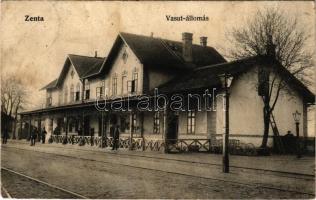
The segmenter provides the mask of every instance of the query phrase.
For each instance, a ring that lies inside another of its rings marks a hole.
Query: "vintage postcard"
[[[3,198],[32,199],[210,199],[315,199],[315,40],[315,2],[310,1],[70,1],[1,1],[1,194]]]

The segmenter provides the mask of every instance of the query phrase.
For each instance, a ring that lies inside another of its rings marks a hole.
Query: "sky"
[[[89,1],[3,1],[1,7],[1,77],[13,74],[22,80],[24,85],[30,92],[29,100],[31,109],[42,105],[45,94],[39,89],[58,77],[66,58],[67,54],[75,54],[91,56],[97,51],[99,56],[103,57],[107,55],[119,31],[145,35],[149,35],[153,32],[154,36],[174,40],[181,41],[182,32],[193,32],[193,43],[199,43],[199,36],[208,36],[208,45],[214,47],[221,53],[225,53],[230,46],[226,36],[231,28],[245,25],[246,21],[253,16],[258,9],[273,7],[283,9],[287,14],[298,17],[300,21],[300,25],[311,33],[311,41],[307,48],[315,49],[315,7],[313,1],[286,2],[266,1],[250,2],[232,2],[226,1],[218,2],[113,2]],[[199,22],[171,22],[166,20],[166,15],[178,16],[185,15],[201,16],[205,15],[209,17],[209,21]],[[43,22],[25,22],[25,15],[45,17]]]

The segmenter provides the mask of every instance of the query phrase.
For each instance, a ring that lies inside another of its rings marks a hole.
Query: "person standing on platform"
[[[113,145],[112,150],[117,150],[119,147],[119,133],[120,135],[119,129],[119,125],[115,125],[114,127],[111,127],[113,132]]]
[[[42,138],[41,137],[42,141],[42,144],[45,144],[46,136],[47,133],[44,126],[42,132],[41,136]]]
[[[35,142],[37,137],[38,132],[36,127],[32,130],[31,137],[31,146],[35,146]]]

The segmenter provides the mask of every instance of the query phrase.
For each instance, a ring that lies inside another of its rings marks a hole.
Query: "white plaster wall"
[[[59,93],[62,92],[62,98],[61,104],[68,104],[72,102],[70,98],[70,88],[73,83],[74,88],[74,92],[76,92],[76,87],[78,82],[79,83],[81,88],[82,88],[82,84],[76,71],[73,65],[71,63],[69,69],[70,70],[68,70],[62,85],[60,89],[54,89],[52,92],[52,105],[54,106],[58,106],[59,104]],[[67,94],[68,94],[67,98],[67,102],[64,102],[65,97],[64,96],[64,91],[66,85],[68,90]],[[74,71],[74,75],[72,78],[71,73],[72,69]],[[75,99],[75,95],[74,93],[74,97]],[[80,94],[80,98],[81,100],[81,96]]]
[[[93,100],[97,99],[96,89],[97,87],[101,87],[101,82],[105,80],[103,79],[91,79],[90,81],[89,79],[90,89],[90,97],[89,101],[93,101]],[[103,94],[105,94],[104,91],[105,93],[105,88],[103,88]]]
[[[70,90],[72,84],[74,87],[74,92],[76,91],[76,85],[79,83],[82,88],[82,84],[76,71],[73,65],[71,64],[63,82],[62,86],[63,96],[63,104],[68,104],[74,102],[74,99],[71,100],[70,97]],[[65,88],[67,85],[68,94],[67,98],[67,102],[64,102],[65,97],[64,96],[65,92]],[[74,75],[72,78],[71,73],[72,69],[74,71]],[[75,94],[74,93],[74,98],[75,98]]]
[[[263,136],[263,103],[261,97],[257,93],[256,87],[257,79],[256,69],[255,68],[250,71],[239,76],[238,78],[234,79],[230,89],[230,106],[229,111],[230,117],[229,121],[230,125],[230,135],[242,135]],[[297,110],[303,114],[303,107],[302,100],[297,93],[290,95],[286,92],[282,92],[279,98],[276,106],[273,112],[280,134],[281,135],[285,135],[289,129],[293,133],[295,133],[295,126],[292,114]],[[217,98],[217,134],[221,134],[224,133],[224,114],[222,97],[221,96]],[[254,137],[253,139],[245,138],[247,142],[252,141],[260,146],[262,138],[260,137]],[[269,135],[272,137],[273,133],[270,125]],[[272,145],[272,139],[270,137],[267,144]],[[302,132],[302,122],[300,125],[300,129]]]
[[[122,77],[124,73],[126,76],[126,82],[124,83],[127,89],[127,81],[131,81],[133,76],[133,73],[136,72],[138,73],[137,92],[137,94],[142,94],[143,90],[143,66],[135,55],[129,47],[128,48],[125,44],[123,45],[122,45],[116,58],[112,65],[111,69],[106,78],[107,79],[106,84],[107,89],[108,87],[108,92],[109,96],[112,96],[112,83],[113,79],[112,79],[116,74],[117,80],[117,93],[116,97],[124,96],[126,96],[129,94],[122,94]],[[122,56],[125,50],[126,50],[128,56],[125,64],[123,60]]]
[[[57,89],[55,89],[51,91],[52,95],[52,106],[58,106],[59,100],[58,101],[59,95],[58,97],[59,93],[59,90]]]

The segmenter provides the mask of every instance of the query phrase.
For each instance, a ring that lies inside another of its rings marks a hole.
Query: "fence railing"
[[[118,144],[119,148],[123,148],[132,150],[145,151],[155,151],[178,152],[203,152],[218,153],[222,153],[222,146],[223,144],[222,139],[172,139],[162,140],[156,139],[154,140],[142,138],[132,138],[132,140],[128,137],[119,138]],[[52,135],[49,140],[50,143],[77,144],[80,146],[87,145],[98,147],[102,148],[113,147],[114,140],[112,137],[90,136],[76,136],[56,135]],[[235,139],[229,139],[229,150],[230,154],[241,155],[256,155],[256,149],[254,145],[250,143],[246,144],[239,141]]]

